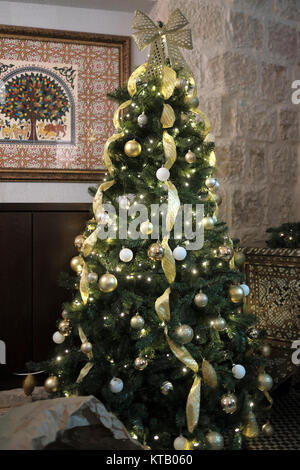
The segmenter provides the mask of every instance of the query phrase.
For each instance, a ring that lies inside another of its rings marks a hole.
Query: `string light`
[[[155,435],[154,438],[154,440],[159,440],[159,436],[157,435]]]

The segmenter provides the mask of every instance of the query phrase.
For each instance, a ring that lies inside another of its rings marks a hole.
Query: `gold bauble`
[[[80,251],[85,240],[85,237],[83,235],[79,235],[75,237],[74,242],[74,246],[78,249],[76,250]]]
[[[137,357],[134,362],[134,366],[137,370],[141,371],[145,369],[147,367],[148,363],[148,362],[145,358],[141,357]]]
[[[148,235],[152,233],[153,229],[153,225],[149,220],[142,223],[141,222],[140,228],[140,232],[144,235]]]
[[[274,433],[274,429],[272,425],[271,425],[269,421],[262,426],[262,430],[265,435],[269,437],[273,435]]]
[[[164,249],[160,243],[152,243],[149,247],[147,253],[148,256],[151,260],[156,261],[160,260],[163,258],[164,254]]]
[[[114,291],[117,287],[118,283],[117,279],[113,274],[107,273],[100,277],[98,284],[101,291],[107,293]]]
[[[59,384],[59,381],[57,377],[55,376],[51,376],[47,378],[44,384],[44,389],[45,387],[46,392],[51,393],[57,392]]]
[[[89,354],[92,350],[92,344],[90,342],[86,341],[84,342],[83,342],[80,348],[81,352],[83,352],[85,354]]]
[[[202,221],[202,224],[205,230],[209,230],[213,229],[214,225],[214,221],[212,217],[208,216],[206,217],[204,217]]]
[[[215,195],[214,193],[214,201],[217,205],[221,205],[222,201],[222,197],[221,197],[220,193],[216,193]]]
[[[23,383],[23,390],[26,396],[28,396],[32,395],[32,393],[36,385],[36,381],[33,375],[32,374],[28,374],[25,379]]]
[[[262,391],[270,391],[273,385],[273,381],[272,377],[268,374],[264,372],[263,372],[258,375],[258,380],[257,378],[258,384],[258,389]]]
[[[234,258],[234,262],[238,267],[242,267],[244,265],[245,261],[245,254],[240,251],[236,252],[235,251]]]
[[[228,261],[233,258],[234,252],[231,246],[229,245],[223,245],[219,247],[217,253],[218,257],[219,257],[225,260],[226,261]]]
[[[58,329],[61,334],[61,335],[65,336],[69,336],[71,332],[71,328],[70,321],[68,320],[61,320],[58,325]]]
[[[229,392],[228,393],[223,395],[221,398],[221,406],[223,410],[226,414],[234,414],[237,409],[237,398],[233,393]]]
[[[208,301],[208,298],[206,294],[201,291],[199,293],[195,295],[194,299],[194,303],[197,307],[202,308],[203,308],[207,305]]]
[[[135,140],[131,140],[127,142],[126,143],[124,147],[124,151],[128,157],[136,157],[140,155],[142,149],[140,143]]]
[[[141,330],[144,326],[144,320],[142,316],[141,317],[138,313],[132,317],[130,321],[130,324],[133,329]]]
[[[72,258],[70,262],[70,266],[75,272],[80,273],[82,271],[83,267],[83,261],[81,257],[80,256],[76,256]]]
[[[259,428],[254,414],[253,411],[250,410],[247,416],[246,417],[246,421],[245,426],[242,433],[245,437],[250,438],[254,438],[258,436],[259,434]]]
[[[242,288],[240,286],[236,285],[231,285],[229,289],[229,294],[230,298],[233,303],[238,303],[242,301],[244,297],[244,292]]]
[[[180,325],[176,328],[175,333],[177,340],[182,344],[186,344],[192,341],[192,340],[194,336],[194,332],[192,328],[188,325],[184,324],[185,325]]]
[[[195,162],[196,158],[196,155],[190,150],[185,154],[185,158],[186,162],[190,164]]]

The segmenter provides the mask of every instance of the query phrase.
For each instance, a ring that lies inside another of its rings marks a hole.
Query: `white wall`
[[[67,7],[48,5],[42,5],[0,1],[0,24],[67,30],[122,35],[132,35],[131,25],[133,17],[133,12],[114,11]],[[0,202],[89,202],[92,198],[88,195],[87,188],[93,183],[50,183],[46,182],[42,183],[32,182],[0,182]],[[146,57],[146,53],[140,53],[135,45],[134,41],[132,41],[132,66],[134,67],[144,62]]]

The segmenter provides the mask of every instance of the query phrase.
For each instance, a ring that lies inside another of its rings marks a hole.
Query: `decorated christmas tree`
[[[192,49],[191,31],[186,28],[188,22],[180,11],[175,10],[166,24],[156,24],[140,11],[136,11],[133,23],[134,37],[140,50],[150,45],[149,60],[133,72],[126,86],[112,93],[111,98],[120,102],[113,119],[117,132],[109,138],[104,149],[104,161],[108,171],[106,179],[99,185],[93,200],[93,216],[87,223],[85,231],[74,240],[80,254],[71,259],[71,266],[77,274],[64,282],[74,293],[73,301],[65,303],[53,340],[58,343],[56,356],[42,366],[50,373],[44,387],[55,396],[78,394],[96,396],[124,422],[132,436],[152,449],[222,449],[226,438],[226,447],[236,449],[242,448],[243,437],[252,438],[258,436],[262,423],[264,433],[270,434],[273,426],[266,420],[272,401],[269,392],[273,381],[263,368],[270,349],[255,326],[255,317],[247,312],[245,298],[249,292],[242,273],[244,254],[236,250],[225,223],[218,220],[218,207],[221,203],[215,165],[214,140],[207,117],[199,109],[195,82],[179,48]]]

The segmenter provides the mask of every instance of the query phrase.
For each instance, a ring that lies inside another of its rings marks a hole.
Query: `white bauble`
[[[102,225],[105,225],[109,223],[109,214],[101,209],[101,210],[96,213],[95,217],[98,223]]]
[[[244,296],[248,296],[250,292],[250,291],[249,287],[245,284],[240,284],[240,286],[243,290],[244,294]]]
[[[168,180],[170,176],[170,173],[168,169],[163,167],[162,167],[158,169],[156,173],[156,176],[158,180],[163,182]]]
[[[63,343],[65,339],[65,335],[64,337],[59,331],[57,331],[53,334],[52,338],[54,342],[54,343],[59,344]]]
[[[122,262],[129,262],[131,261],[133,257],[133,253],[131,249],[125,248],[124,248],[120,251],[119,256]]]
[[[109,386],[112,393],[120,393],[123,389],[124,385],[122,380],[120,378],[114,377],[110,380]]]
[[[232,373],[235,379],[241,379],[246,375],[246,371],[243,365],[237,364],[232,367]]]
[[[119,204],[120,208],[125,210],[129,208],[130,204],[130,203],[126,196],[121,196],[119,199]]]
[[[204,142],[215,142],[215,138],[214,134],[210,133],[208,133],[204,140]]]
[[[188,440],[183,436],[181,435],[176,438],[175,439],[173,444],[175,449],[178,450],[184,450],[187,444],[188,444]]]
[[[153,224],[148,220],[149,221],[142,222],[140,226],[140,232],[144,235],[148,235],[152,233],[153,229]]]
[[[185,259],[187,255],[187,252],[185,248],[180,246],[177,246],[173,251],[173,256],[175,260],[181,261]]]

